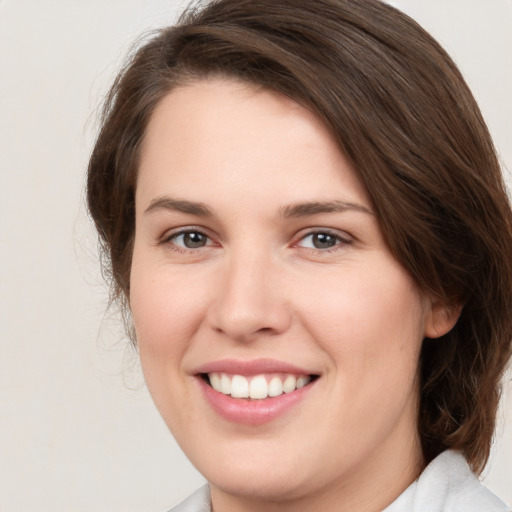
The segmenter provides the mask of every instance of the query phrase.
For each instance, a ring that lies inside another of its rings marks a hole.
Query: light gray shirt
[[[509,508],[489,490],[481,484],[477,477],[473,474],[463,456],[457,452],[448,450],[436,457],[425,469],[416,481],[412,484],[391,504],[381,512],[512,512]],[[211,512],[211,504],[209,487],[205,485],[169,512]]]

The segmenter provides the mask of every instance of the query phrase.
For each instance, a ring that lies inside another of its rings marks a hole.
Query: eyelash
[[[209,243],[207,242],[213,240],[209,236],[200,229],[191,227],[188,227],[171,233],[164,236],[159,244],[168,246],[171,250],[182,253],[197,252],[215,244]],[[205,245],[195,248],[186,247],[178,245],[175,242],[178,237],[188,235],[194,234],[199,235],[208,239]]]
[[[346,237],[342,236],[337,232],[327,229],[315,229],[303,233],[291,247],[298,247],[310,252],[317,254],[330,254],[351,245],[354,241],[347,235]],[[162,239],[159,243],[168,247],[172,250],[181,253],[188,253],[192,252],[197,253],[217,244],[207,242],[212,242],[212,238],[202,230],[198,228],[188,227],[166,235]],[[335,243],[332,246],[323,248],[300,246],[301,242],[303,242],[309,237],[313,237],[316,235],[326,235],[333,238]],[[176,238],[186,235],[199,235],[206,238],[206,244],[194,248],[181,246],[176,244]]]
[[[328,229],[316,229],[303,234],[292,246],[299,246],[300,248],[300,243],[305,241],[308,237],[312,237],[320,235],[326,235],[331,238],[335,241],[334,245],[326,248],[308,247],[301,247],[304,249],[310,251],[314,251],[315,253],[328,254],[332,253],[347,247],[352,244],[353,241],[347,234],[344,238],[340,233],[332,231]]]

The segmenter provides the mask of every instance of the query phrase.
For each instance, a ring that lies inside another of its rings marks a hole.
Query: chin
[[[295,471],[290,471],[285,474],[275,473],[273,466],[270,470],[268,467],[261,471],[248,468],[246,470],[234,471],[230,474],[220,474],[220,471],[206,477],[211,485],[217,488],[227,494],[257,501],[279,502],[288,501],[299,499],[305,495],[311,493],[311,490],[304,485],[303,479],[298,479]]]
[[[322,477],[321,472],[317,472],[314,476],[310,474],[309,464],[296,452],[291,456],[273,450],[273,457],[260,452],[258,457],[253,451],[252,456],[248,454],[238,457],[236,461],[225,458],[221,461],[217,460],[213,464],[209,461],[205,464],[198,463],[195,465],[212,486],[229,495],[243,497],[250,500],[275,502],[292,501],[313,493],[322,486]]]

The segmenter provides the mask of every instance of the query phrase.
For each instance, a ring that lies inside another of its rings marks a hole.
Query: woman
[[[453,62],[432,38],[404,14],[376,0],[219,0],[184,15],[177,26],[164,29],[136,52],[114,84],[106,103],[103,124],[89,164],[88,204],[111,267],[113,294],[133,318],[133,335],[151,396],[178,443],[210,484],[174,510],[227,512],[232,510],[399,511],[504,511],[507,507],[476,480],[488,457],[499,397],[499,380],[511,355],[512,217],[492,142],[473,98]]]

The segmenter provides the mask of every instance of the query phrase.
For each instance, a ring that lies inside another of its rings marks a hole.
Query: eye
[[[211,239],[205,234],[199,231],[195,230],[183,230],[173,234],[165,238],[164,243],[170,243],[179,248],[186,249],[198,249],[212,244]]]
[[[327,231],[318,231],[309,233],[302,237],[296,245],[307,249],[328,250],[340,245],[348,245],[352,242],[348,237],[344,238],[337,234]]]

